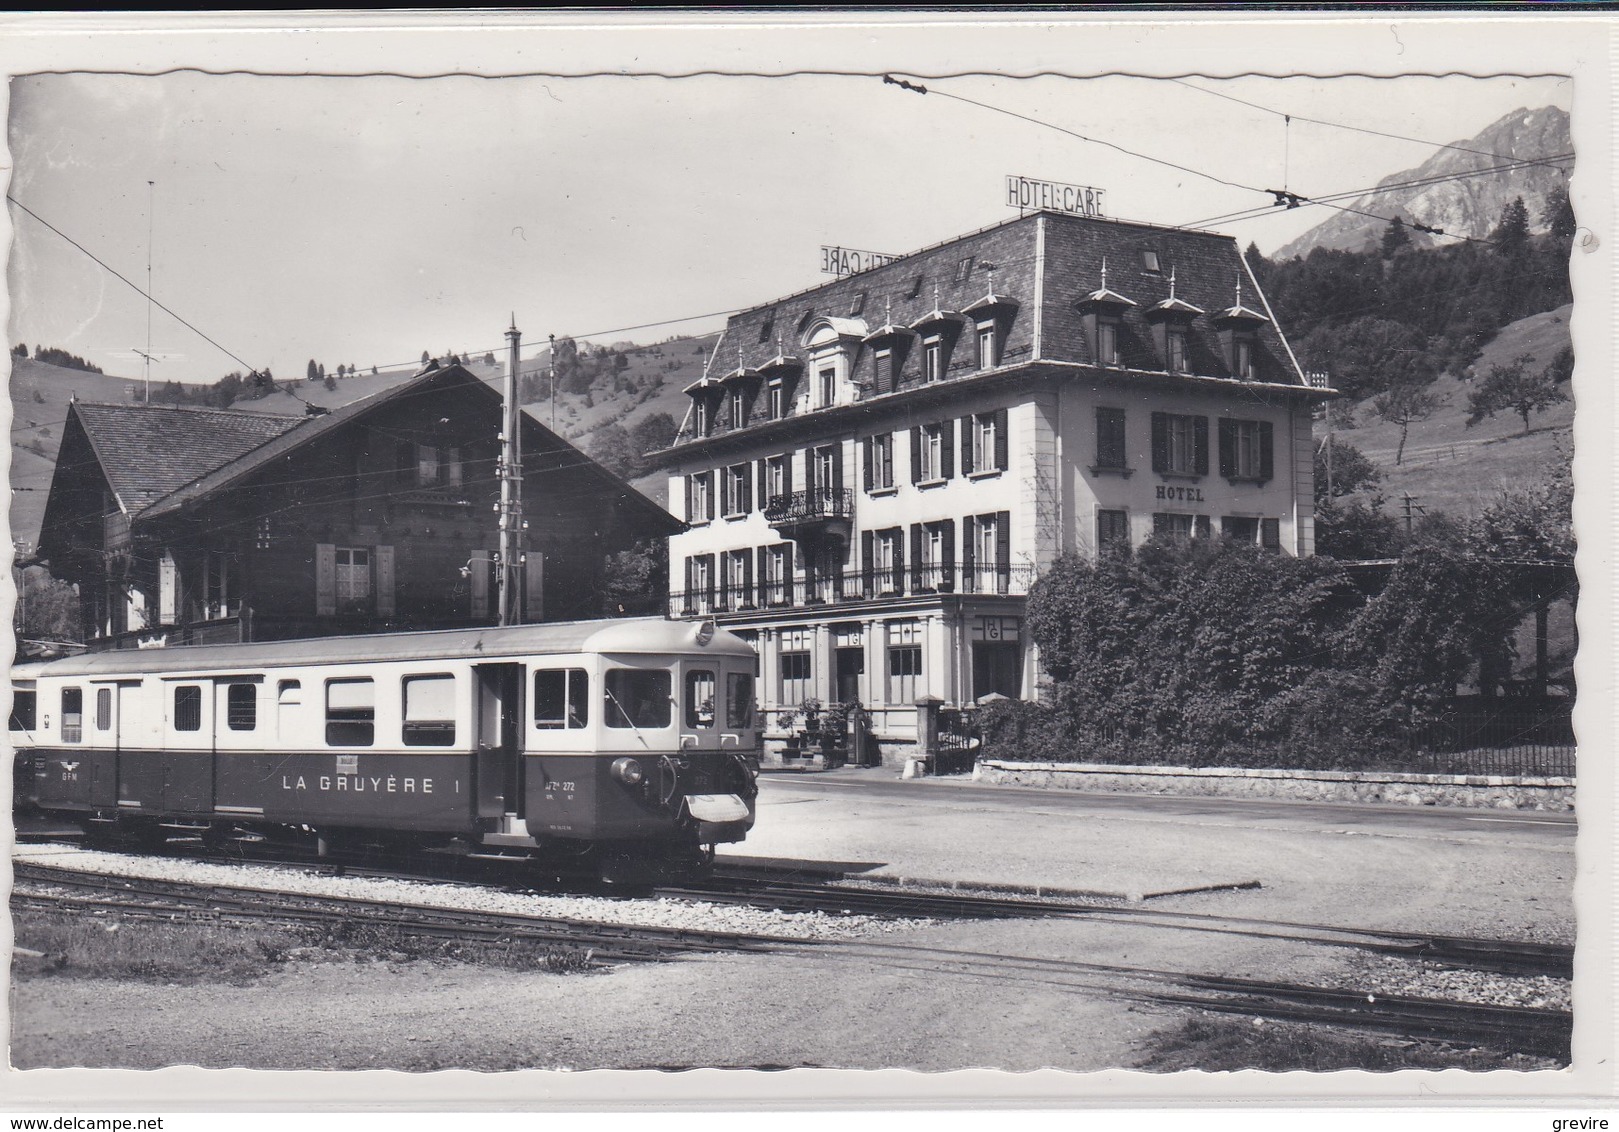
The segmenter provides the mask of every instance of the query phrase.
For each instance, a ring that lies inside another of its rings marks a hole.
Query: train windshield
[[[754,676],[750,673],[729,673],[727,679],[727,726],[736,729],[745,729],[754,727],[755,704],[754,697]]]
[[[606,673],[604,694],[606,725],[611,728],[663,728],[670,725],[673,701],[671,675],[667,670],[611,669]]]

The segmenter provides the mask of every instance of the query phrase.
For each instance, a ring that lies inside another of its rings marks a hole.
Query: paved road
[[[1484,934],[1572,930],[1575,820],[1565,814],[1151,795],[1099,794],[984,785],[951,778],[899,781],[886,770],[845,770],[823,774],[767,775],[762,779],[758,823],[746,843],[721,848],[723,855],[833,864],[870,876],[1064,888],[1132,899],[1258,883],[1261,890],[1241,899],[1249,912],[1295,919]]]

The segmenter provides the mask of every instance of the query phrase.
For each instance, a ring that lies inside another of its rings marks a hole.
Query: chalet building
[[[1312,553],[1311,407],[1324,393],[1306,382],[1234,240],[1216,235],[1039,211],[732,316],[702,379],[688,388],[690,411],[675,444],[663,453],[672,507],[688,527],[670,540],[671,616],[716,618],[757,642],[763,701],[772,718],[804,701],[861,702],[890,760],[915,744],[919,698],[959,705],[993,694],[1033,698],[1040,671],[1024,617],[1028,586],[1057,556],[1155,537],[1235,538],[1295,556]]]
[[[56,578],[78,584],[87,642],[101,648],[232,642],[491,624],[498,618],[495,580],[501,393],[454,364],[325,414],[296,418],[229,410],[73,402],[69,408],[37,552]],[[605,556],[645,537],[670,534],[681,526],[663,510],[529,416],[521,424],[526,532],[525,621],[560,620],[603,615],[600,581]]]

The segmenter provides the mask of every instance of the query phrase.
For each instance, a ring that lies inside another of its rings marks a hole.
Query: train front
[[[549,753],[544,738],[530,744],[525,761],[527,829],[538,841],[586,839],[598,846],[605,861],[618,860],[683,869],[710,861],[716,844],[743,841],[754,823],[761,736],[756,697],[754,649],[740,637],[707,623],[647,621],[615,624],[594,635],[588,645],[595,667],[582,695],[559,685],[555,697],[579,702],[545,705],[546,690],[536,687],[535,713],[570,717],[595,714],[594,749],[586,758],[577,751]]]

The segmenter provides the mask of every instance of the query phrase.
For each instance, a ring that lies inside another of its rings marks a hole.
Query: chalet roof
[[[240,458],[185,483],[144,510],[141,519],[168,517],[201,500],[240,483],[282,457],[337,430],[380,407],[439,389],[462,388],[471,396],[484,398],[493,411],[498,411],[501,393],[457,363],[423,371],[411,380],[336,409],[325,415],[296,422],[301,427],[282,433]],[[679,521],[615,474],[588,457],[525,411],[523,425],[525,437],[524,448],[534,455],[559,453],[568,457],[563,465],[596,482],[605,499],[619,495],[642,513],[641,520],[665,534],[679,528]]]
[[[133,514],[185,484],[234,461],[305,423],[305,418],[222,409],[74,402],[69,410],[77,415],[101,468],[125,513]]]

